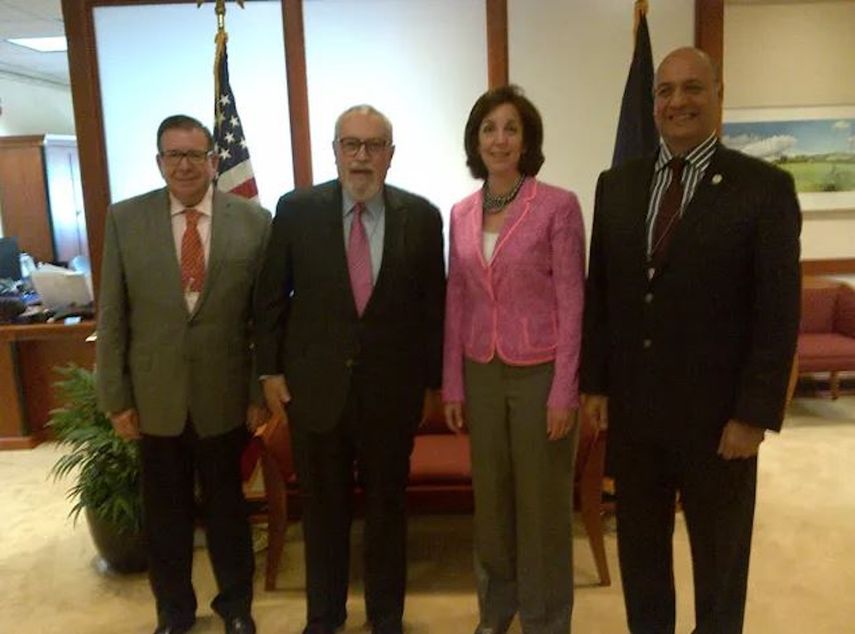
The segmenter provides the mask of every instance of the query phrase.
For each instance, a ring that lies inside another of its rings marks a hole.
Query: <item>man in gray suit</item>
[[[107,213],[99,303],[96,381],[100,407],[108,413],[117,433],[128,440],[141,440],[144,526],[149,545],[150,581],[156,599],[159,634],[187,632],[195,622],[196,599],[191,580],[194,521],[194,482],[198,476],[209,549],[219,591],[211,606],[224,619],[227,634],[255,632],[251,611],[254,559],[241,484],[240,457],[248,430],[259,423],[263,410],[250,402],[252,379],[249,341],[251,294],[271,218],[268,212],[244,199],[218,191],[212,186],[218,160],[210,132],[199,121],[179,114],[163,120],[157,132],[158,165],[167,187],[114,204]]]

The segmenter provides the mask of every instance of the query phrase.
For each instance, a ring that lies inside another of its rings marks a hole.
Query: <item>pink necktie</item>
[[[186,209],[184,213],[186,222],[185,230],[182,238],[180,263],[183,291],[201,292],[205,279],[205,254],[197,224],[201,212],[194,209]]]
[[[353,209],[353,216],[349,235],[347,253],[349,275],[357,313],[361,316],[370,297],[373,286],[371,255],[368,239],[362,221],[362,214],[365,210],[364,203],[357,203]]]

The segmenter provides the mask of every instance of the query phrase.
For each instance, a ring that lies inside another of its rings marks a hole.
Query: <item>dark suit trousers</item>
[[[384,410],[384,403],[363,397],[358,378],[354,379],[341,420],[331,431],[319,433],[309,431],[298,421],[292,421],[292,443],[303,505],[308,623],[329,632],[346,621],[346,605],[349,574],[351,518],[355,468],[358,482],[364,493],[365,505],[364,550],[365,597],[367,616],[376,634],[400,634],[403,611],[406,575],[406,535],[405,490],[409,469],[409,459],[413,444],[413,426],[407,418]]]
[[[756,489],[756,459],[725,461],[711,451],[678,451],[649,441],[614,446],[619,556],[629,628],[632,634],[672,634],[675,630],[675,597],[672,550],[675,504],[675,495],[679,492],[690,540],[695,594],[696,634],[737,634],[742,632]]]
[[[208,548],[219,591],[211,607],[224,618],[249,615],[251,607],[254,558],[240,471],[240,457],[246,441],[246,430],[242,427],[218,436],[199,439],[189,419],[183,432],[179,437],[163,437],[144,435],[141,442],[144,524],[148,545],[150,582],[156,600],[159,623],[180,625],[193,622],[197,603],[191,580],[193,551],[193,536],[196,516],[194,490],[197,474],[201,492],[202,521],[206,530]]]

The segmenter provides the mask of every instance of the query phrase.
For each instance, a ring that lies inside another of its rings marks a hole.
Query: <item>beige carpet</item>
[[[791,406],[784,434],[770,437],[762,448],[755,538],[745,632],[760,634],[845,634],[855,632],[855,467],[855,396],[838,400],[798,399]],[[46,444],[34,450],[0,453],[0,633],[49,634],[149,634],[154,628],[153,608],[145,576],[118,578],[101,576],[93,567],[94,552],[84,521],[75,526],[67,518],[66,483],[48,481],[47,471],[58,455],[56,447]],[[470,634],[476,625],[477,611],[471,568],[470,518],[466,517],[417,517],[410,520],[410,580],[405,618],[409,634]],[[573,632],[584,634],[614,634],[626,632],[613,534],[606,539],[613,580],[612,588],[597,588],[594,565],[582,530],[575,531],[577,589]],[[301,631],[304,615],[302,552],[299,526],[291,526],[277,593],[265,593],[262,588],[263,554],[258,557],[257,594],[254,611],[261,632],[291,634]],[[675,539],[678,591],[678,633],[688,633],[693,625],[691,575],[686,534],[680,517]],[[197,550],[194,577],[200,604],[200,619],[193,633],[222,632],[222,626],[207,606],[213,595],[214,580],[204,550]],[[359,562],[355,557],[347,633],[361,632],[365,616],[361,598]],[[360,525],[353,531],[358,542]]]

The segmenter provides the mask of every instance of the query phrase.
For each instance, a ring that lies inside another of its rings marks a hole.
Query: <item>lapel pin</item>
[[[717,185],[721,183],[723,179],[723,178],[721,174],[715,173],[712,177],[711,181],[713,185]]]

